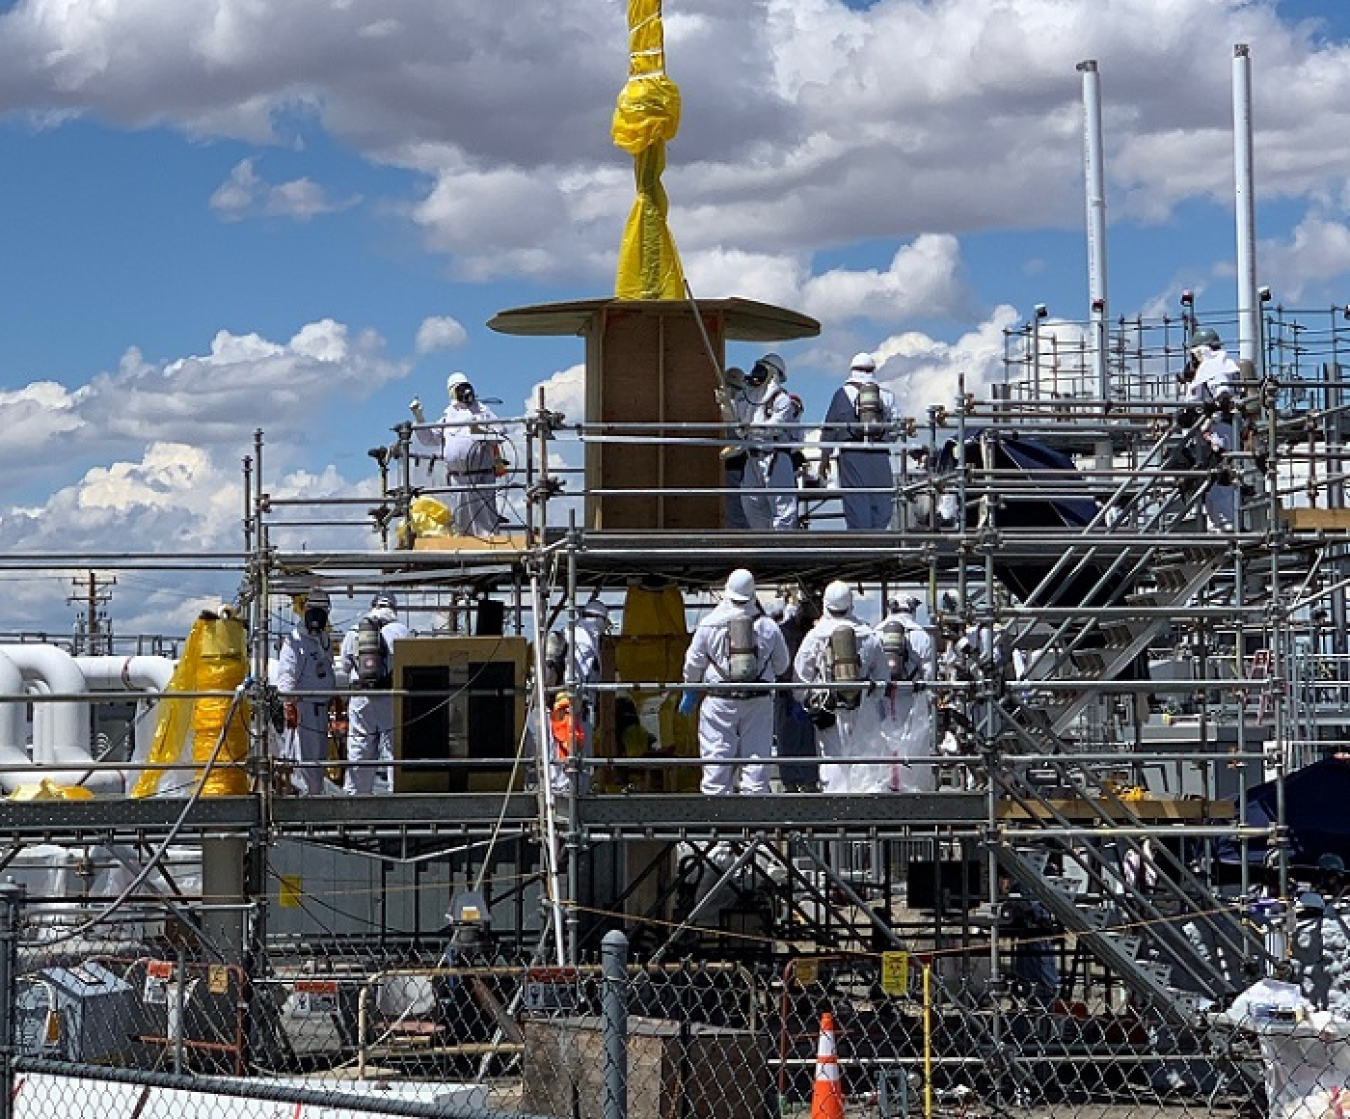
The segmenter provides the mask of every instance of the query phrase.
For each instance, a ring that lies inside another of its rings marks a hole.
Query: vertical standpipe
[[[1237,300],[1240,359],[1252,362],[1259,370],[1260,354],[1260,302],[1258,297],[1256,269],[1251,73],[1249,47],[1245,43],[1234,46],[1233,76],[1234,154],[1236,228]]]
[[[1081,75],[1084,113],[1084,148],[1090,315],[1093,334],[1091,350],[1099,397],[1104,403],[1109,397],[1110,386],[1107,356],[1107,283],[1106,222],[1101,95],[1097,61],[1085,60],[1076,66]]]

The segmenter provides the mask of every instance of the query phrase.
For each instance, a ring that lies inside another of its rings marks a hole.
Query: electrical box
[[[493,636],[408,638],[394,644],[395,719],[393,791],[431,793],[504,791],[521,786],[527,766],[517,766],[512,784],[513,761],[519,751],[526,714],[526,685],[529,657],[529,643],[522,637]]]
[[[144,1032],[145,1018],[137,991],[125,980],[99,963],[88,962],[67,968],[49,968],[25,979],[16,996],[17,1049],[27,1055],[80,1063],[107,1063],[116,1061],[130,1050],[134,1038]]]

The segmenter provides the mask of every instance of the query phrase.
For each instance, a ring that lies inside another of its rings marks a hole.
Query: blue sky
[[[369,481],[367,448],[383,440],[413,394],[440,408],[445,375],[460,368],[514,413],[543,381],[576,410],[581,342],[496,336],[484,322],[508,306],[608,295],[632,168],[608,138],[610,112],[627,70],[622,0],[543,0],[527,7],[468,0],[218,0],[213,4],[17,0],[0,7],[0,551],[237,548],[238,464],[258,426],[267,432],[270,491],[348,493]],[[1083,319],[1087,300],[1079,60],[1098,59],[1105,110],[1111,313],[1172,308],[1183,286],[1211,307],[1232,307],[1232,44],[1252,46],[1260,277],[1290,306],[1337,306],[1350,299],[1350,6],[1342,0],[875,0],[665,0],[668,64],[684,98],[681,131],[668,149],[672,228],[696,293],[780,302],[821,319],[821,338],[784,347],[791,384],[818,417],[852,352],[871,348],[908,409],[951,400],[960,371],[977,384],[996,370],[999,334],[1044,301],[1056,318]],[[173,629],[233,581],[141,574],[118,586],[113,609],[120,629]],[[0,631],[70,625],[64,575],[4,572]]]

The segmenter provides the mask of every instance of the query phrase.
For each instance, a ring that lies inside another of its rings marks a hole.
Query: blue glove
[[[700,699],[699,693],[695,689],[686,688],[683,693],[678,708],[678,713],[683,716],[687,717],[693,715],[697,709]]]

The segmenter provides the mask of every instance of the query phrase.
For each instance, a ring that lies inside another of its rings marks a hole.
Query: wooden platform
[[[1235,802],[1226,800],[1145,798],[1123,801],[1129,812],[1145,823],[1224,821],[1233,819],[1236,813]],[[998,813],[1000,818],[1007,820],[1051,819],[1051,810],[1066,818],[1078,822],[1097,822],[1103,813],[1125,823],[1125,816],[1108,800],[1087,801],[1081,798],[1058,798],[1049,800],[1033,814],[1021,804],[1011,801],[1000,801]]]
[[[419,536],[414,541],[413,548],[417,551],[459,552],[463,551],[480,552],[486,551],[518,553],[526,550],[528,543],[525,534],[506,534],[489,538],[471,537],[451,534],[443,536]]]
[[[1294,532],[1350,532],[1350,508],[1321,508],[1300,507],[1283,509],[1280,514],[1281,522],[1287,530]]]

